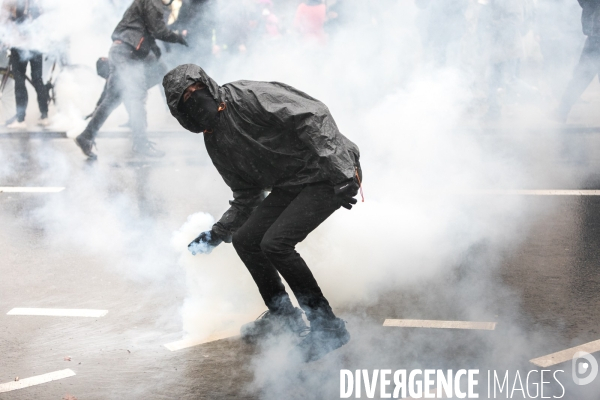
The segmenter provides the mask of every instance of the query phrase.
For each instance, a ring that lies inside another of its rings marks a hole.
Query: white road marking
[[[23,379],[16,381],[8,382],[0,385],[0,393],[7,392],[45,383],[74,376],[77,374],[70,369],[62,370],[41,375]]]
[[[5,193],[57,193],[63,191],[66,187],[0,187],[0,193],[4,192]]]
[[[197,338],[190,338],[166,344],[164,346],[171,351],[175,351],[187,348],[192,347],[211,342],[228,338],[236,337],[239,333],[238,329],[233,330],[218,332],[207,337],[201,339]]]
[[[600,196],[600,190],[476,190],[474,191],[466,191],[467,194],[498,195],[524,195],[547,196]]]
[[[547,367],[559,364],[563,362],[572,360],[573,356],[579,351],[583,351],[591,354],[592,353],[600,351],[600,340],[596,340],[585,344],[564,350],[544,356],[530,360],[530,362],[538,366],[543,367]]]
[[[45,316],[68,317],[87,317],[96,318],[105,316],[108,312],[108,310],[79,309],[62,309],[40,308],[14,308],[8,312],[7,315],[36,316]]]
[[[484,322],[462,321],[452,321],[430,320],[392,319],[386,319],[382,326],[393,327],[429,328],[446,329],[460,329],[483,330],[495,330],[496,322]]]

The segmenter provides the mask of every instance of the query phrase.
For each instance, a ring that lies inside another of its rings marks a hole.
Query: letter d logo
[[[595,358],[590,354],[586,352],[580,351],[573,356],[572,361],[572,375],[574,383],[578,385],[586,385],[590,383],[597,377],[598,373],[598,364]]]

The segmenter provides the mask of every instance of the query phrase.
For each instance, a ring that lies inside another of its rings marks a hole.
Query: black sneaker
[[[316,361],[330,352],[339,348],[347,343],[350,339],[350,335],[345,326],[345,322],[338,318],[331,320],[318,320],[311,323],[310,333],[305,337],[303,341],[298,344],[297,348],[300,352],[303,362],[309,362]]]
[[[288,314],[277,314],[267,311],[262,314],[254,321],[246,324],[241,327],[240,332],[242,340],[248,343],[255,343],[270,336],[277,336],[286,334],[297,337],[309,329],[302,318],[302,311],[295,307],[293,312]]]
[[[88,137],[83,136],[83,134],[79,134],[75,139],[76,144],[89,159],[97,159],[97,155],[96,154],[92,152],[92,148],[95,146],[95,142],[93,139],[89,139]]]
[[[137,154],[150,157],[159,158],[164,156],[165,152],[155,148],[155,143],[148,140],[143,141],[135,142],[132,148],[132,151]]]

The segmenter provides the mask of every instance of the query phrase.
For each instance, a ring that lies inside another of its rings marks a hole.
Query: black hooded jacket
[[[176,68],[165,76],[163,83],[169,108],[173,116],[188,130],[199,133],[192,120],[178,110],[181,98],[186,88],[197,82],[205,84],[217,102],[225,104],[226,108],[220,112],[213,133],[204,133],[204,140],[209,156],[226,183],[233,191],[234,200],[230,201],[231,207],[213,227],[214,231],[229,242],[231,234],[245,222],[253,210],[263,200],[263,191],[270,188],[302,185],[319,182],[329,182],[333,185],[354,178],[360,152],[357,146],[340,133],[328,109],[323,103],[292,87],[276,82],[237,81],[220,86],[197,65],[187,64]]]
[[[587,36],[597,37],[600,36],[600,0],[578,0],[582,8],[582,25],[583,33]]]
[[[168,8],[159,0],[134,0],[115,29],[112,35],[112,40],[119,40],[132,46],[138,53],[141,58],[145,57],[151,49],[156,47],[155,39],[173,43],[186,43],[181,35],[168,28],[165,19],[165,14]]]

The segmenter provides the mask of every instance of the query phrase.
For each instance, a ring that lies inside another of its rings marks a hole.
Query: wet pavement
[[[600,196],[526,196],[519,200],[518,213],[477,213],[489,226],[512,226],[507,231],[521,239],[514,241],[485,236],[447,261],[447,268],[398,287],[383,286],[375,296],[365,296],[351,302],[334,301],[335,311],[347,321],[353,338],[348,345],[320,361],[306,366],[286,358],[290,343],[250,346],[235,337],[170,352],[164,345],[185,337],[182,308],[192,287],[178,260],[182,253],[172,247],[172,234],[197,210],[219,216],[230,194],[209,160],[200,137],[178,133],[169,138],[159,134],[158,143],[168,154],[163,160],[143,159],[132,155],[126,138],[111,137],[98,140],[99,161],[85,161],[71,140],[53,135],[38,137],[0,137],[0,186],[47,186],[66,187],[60,193],[0,193],[0,383],[71,368],[76,376],[1,394],[0,399],[60,399],[67,395],[90,399],[339,399],[339,369],[470,368],[522,371],[537,369],[528,360],[600,338],[600,257]],[[585,131],[569,138],[560,135],[550,138],[563,149],[554,159],[539,162],[547,153],[530,142],[511,159],[519,161],[526,186],[510,189],[600,189],[600,174],[595,174],[600,134]],[[498,321],[495,331],[461,331],[382,327],[385,318]],[[14,307],[96,309],[109,310],[105,317],[91,318],[6,315]],[[569,399],[597,398],[598,382],[582,388],[565,382]],[[466,195],[477,210],[503,203],[503,195]],[[248,299],[244,315],[256,315],[263,309],[257,296]],[[564,380],[570,380],[570,362],[549,369],[565,369]],[[242,283],[231,276],[231,286],[249,286],[246,275]],[[550,384],[549,392],[559,396],[561,388]],[[226,257],[234,257],[230,247],[220,251]],[[494,139],[485,138],[482,145],[494,146]],[[245,274],[241,262],[234,267]],[[433,253],[439,243],[430,244]]]

